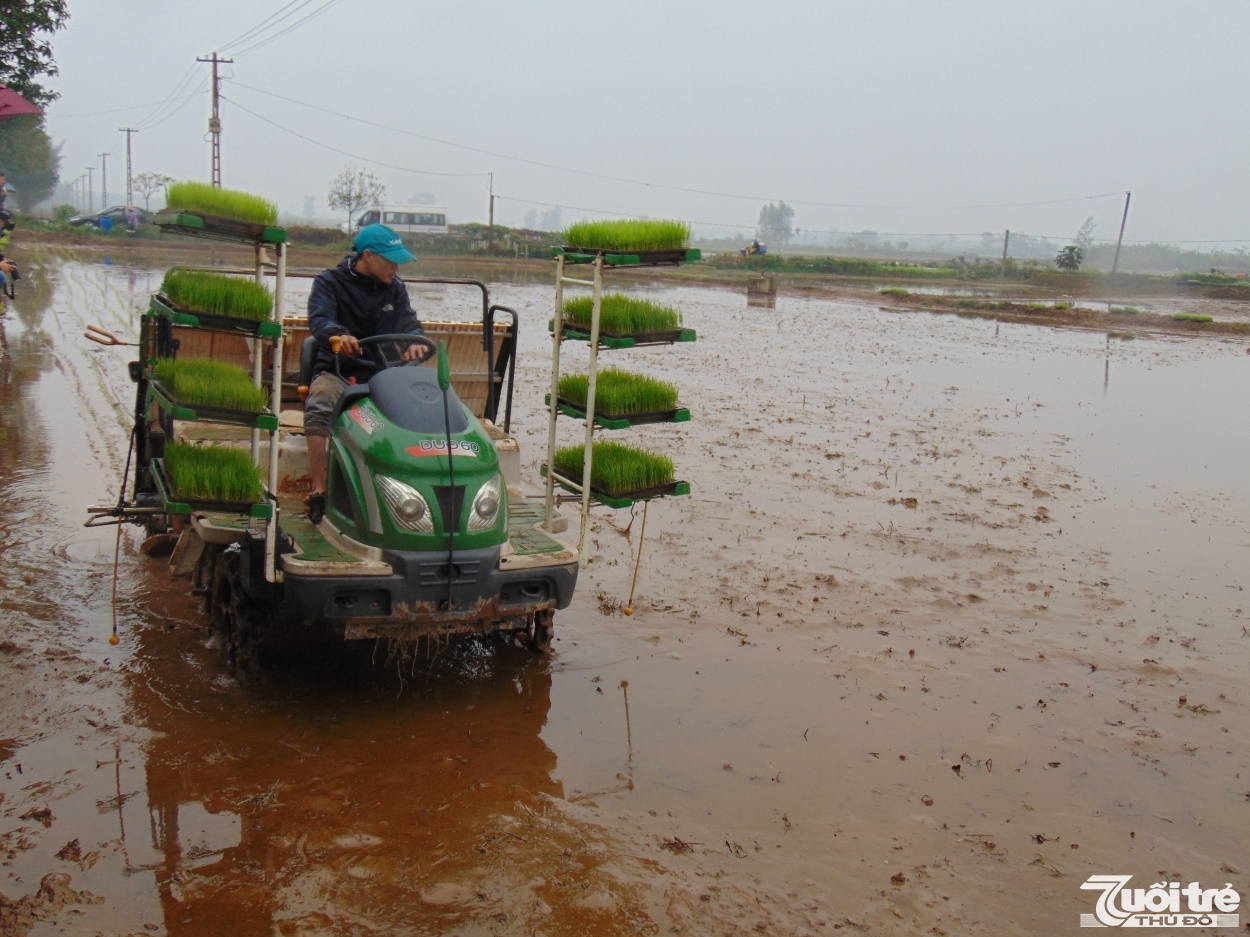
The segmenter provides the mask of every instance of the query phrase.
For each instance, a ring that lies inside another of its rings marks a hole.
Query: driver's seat
[[[298,390],[301,400],[306,400],[312,380],[312,374],[318,347],[318,340],[312,335],[305,338],[301,346]]]

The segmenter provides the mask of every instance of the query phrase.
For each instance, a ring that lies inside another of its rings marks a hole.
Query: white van
[[[370,224],[380,223],[392,228],[397,234],[448,234],[446,209],[429,205],[375,205],[361,213],[354,226],[356,231]]]

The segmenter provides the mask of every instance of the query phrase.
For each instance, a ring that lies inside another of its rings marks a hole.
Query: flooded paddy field
[[[694,421],[619,434],[670,452],[693,495],[651,505],[633,617],[623,616],[642,521],[639,513],[593,510],[594,555],[547,659],[479,640],[462,642],[403,678],[374,661],[372,645],[292,647],[255,687],[234,682],[189,590],[122,533],[117,611],[122,644],[109,647],[115,531],[82,529],[86,505],[116,498],[133,402],[124,349],[99,349],[80,338],[89,322],[131,337],[161,269],[46,261],[32,272],[2,317],[0,591],[2,934],[1057,934],[1076,927],[1094,897],[1078,888],[1090,874],[1130,874],[1141,888],[1161,879],[1250,892],[1250,724],[1246,576],[1250,550],[1249,360],[1245,341],[1168,337],[1135,339],[942,315],[902,316],[865,303],[780,296],[775,309],[748,309],[740,292],[653,284],[647,295],[680,305],[698,343],[605,353],[606,362],[676,376]],[[513,422],[532,494],[545,444],[551,287],[507,281],[491,295],[521,313],[521,352]],[[423,318],[475,318],[472,294],[422,287],[413,298]],[[574,368],[587,349],[569,342]]]

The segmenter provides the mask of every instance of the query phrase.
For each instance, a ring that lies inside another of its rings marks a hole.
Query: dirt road
[[[608,354],[613,362],[673,377],[694,422],[624,434],[669,450],[694,494],[651,507],[635,616],[622,617],[641,518],[595,509],[595,556],[559,626],[551,661],[467,642],[404,687],[363,649],[315,648],[280,663],[263,686],[241,688],[230,679],[193,600],[124,535],[120,569],[121,646],[109,648],[113,532],[81,529],[85,505],[116,496],[129,406],[124,352],[91,348],[78,337],[89,321],[130,333],[159,271],[67,263],[42,266],[5,316],[0,461],[3,615],[0,652],[4,864],[0,932],[50,934],[682,933],[1057,934],[1076,928],[1095,897],[1078,887],[1091,874],[1132,874],[1139,888],[1163,880],[1250,892],[1246,573],[1250,534],[1246,344],[1209,339],[1108,340],[1106,336],[782,296],[776,309],[747,309],[743,296],[710,289],[655,287],[701,335],[697,344]],[[503,283],[494,297],[520,310],[523,334],[516,417],[533,492],[541,456],[549,287]],[[423,289],[417,307],[428,319],[472,315],[471,297]]]

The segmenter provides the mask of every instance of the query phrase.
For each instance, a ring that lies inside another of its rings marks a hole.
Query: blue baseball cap
[[[371,224],[361,229],[357,234],[354,241],[354,249],[357,254],[368,250],[398,264],[407,263],[417,258],[403,246],[402,240],[392,229],[382,224]]]

